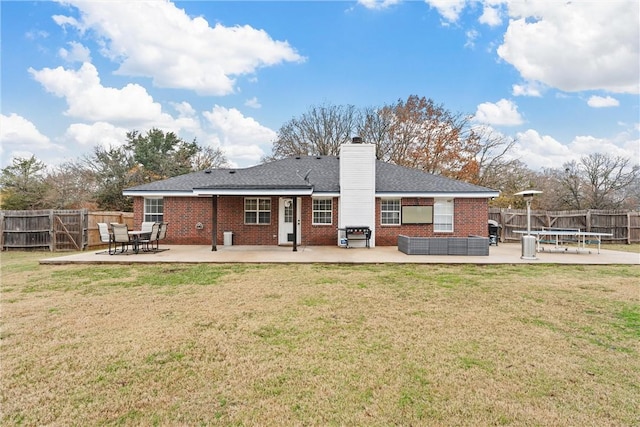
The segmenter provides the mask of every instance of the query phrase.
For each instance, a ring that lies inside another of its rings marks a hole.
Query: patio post
[[[293,252],[297,252],[297,202],[297,198],[295,195],[293,198],[293,248]]]
[[[213,194],[212,199],[212,251],[217,251],[217,214],[218,196]]]

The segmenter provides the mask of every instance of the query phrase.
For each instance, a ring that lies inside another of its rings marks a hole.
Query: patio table
[[[134,253],[138,254],[139,253],[141,238],[143,236],[149,234],[149,232],[140,230],[131,230],[133,231],[128,231],[128,233],[131,239],[131,242],[133,246]]]

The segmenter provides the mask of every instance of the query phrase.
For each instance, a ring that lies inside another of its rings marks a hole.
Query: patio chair
[[[147,252],[154,251],[153,245],[155,241],[157,245],[160,228],[160,223],[151,223],[151,228],[148,233],[141,236],[140,243],[142,246],[143,251]],[[142,231],[147,231],[143,227]]]
[[[163,222],[159,224],[159,229],[158,236],[156,242],[156,249],[154,250],[159,250],[159,241],[165,239],[167,233],[168,223]]]
[[[112,252],[111,245],[113,241],[113,237],[111,232],[109,230],[109,226],[105,223],[97,223],[98,228],[100,233],[100,239],[102,243],[107,243],[108,245],[108,253],[111,254]]]
[[[141,231],[145,233],[151,233],[152,231],[153,225],[157,223],[156,222],[150,221],[146,221],[141,223]]]
[[[115,254],[117,249],[117,245],[119,244],[121,245],[121,249],[120,253],[123,253],[127,250],[130,243],[130,237],[128,233],[128,227],[126,224],[122,224],[112,223],[113,240],[114,244],[114,251],[110,254]]]

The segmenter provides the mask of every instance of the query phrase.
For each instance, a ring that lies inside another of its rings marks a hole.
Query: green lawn
[[[351,266],[295,265],[94,265],[54,266],[38,265],[37,259],[51,254],[3,252],[0,322],[0,400],[3,425],[367,425],[544,425],[640,425],[640,266],[518,266],[376,265]]]

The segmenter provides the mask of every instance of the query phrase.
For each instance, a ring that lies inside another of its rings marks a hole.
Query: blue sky
[[[536,171],[543,167],[561,167],[563,163],[597,151],[626,157],[640,163],[640,3],[636,0],[582,1],[515,0],[337,1],[101,1],[1,1],[1,114],[0,119],[1,167],[8,165],[13,157],[35,156],[51,166],[91,153],[96,145],[116,146],[124,143],[126,131],[156,128],[174,132],[184,139],[221,148],[235,167],[255,165],[270,149],[280,126],[317,104],[353,105],[359,108],[381,106],[414,95],[428,97],[453,112],[471,115],[478,126],[486,126],[518,141],[512,154]]]

